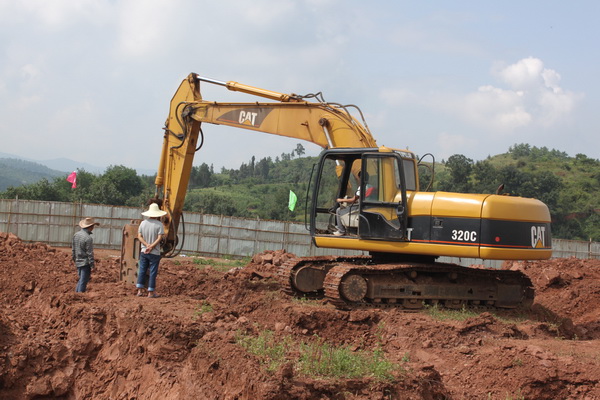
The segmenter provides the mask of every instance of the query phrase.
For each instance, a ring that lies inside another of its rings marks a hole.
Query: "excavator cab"
[[[367,251],[381,259],[431,261],[440,256],[491,259],[543,259],[551,256],[550,215],[546,205],[535,199],[489,194],[468,194],[444,192],[423,192],[419,190],[416,157],[410,151],[381,148],[345,148],[325,150],[319,160],[312,198],[311,231],[312,240],[317,247]],[[335,232],[336,216],[332,211],[336,199],[353,196],[359,188],[365,194],[348,214],[342,235]]]
[[[332,235],[336,224],[335,211],[337,198],[352,197],[356,192],[363,194],[357,203],[347,205],[350,209],[341,214],[341,220],[349,237],[353,238],[403,241],[408,237],[408,194],[417,190],[416,161],[412,153],[395,151],[384,148],[362,148],[358,149],[334,149],[324,151],[321,155],[314,184],[311,219],[311,235]]]

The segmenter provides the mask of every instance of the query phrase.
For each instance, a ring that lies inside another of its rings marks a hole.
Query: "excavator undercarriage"
[[[527,308],[531,306],[534,296],[533,286],[529,278],[519,271],[464,267],[455,264],[406,261],[408,262],[379,263],[377,259],[370,256],[356,256],[346,257],[322,256],[290,259],[278,270],[278,277],[284,292],[292,295],[325,298],[337,307],[341,309],[371,307],[381,308],[396,307],[408,311],[415,311],[423,308],[427,305],[438,305],[445,308],[483,308],[496,309]]]

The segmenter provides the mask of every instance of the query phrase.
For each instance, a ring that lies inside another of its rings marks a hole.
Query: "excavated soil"
[[[0,399],[410,399],[600,399],[600,260],[558,259],[540,262],[515,263],[505,267],[522,269],[534,282],[537,297],[531,311],[479,312],[462,319],[454,317],[444,319],[432,312],[403,313],[398,309],[342,311],[321,300],[298,301],[282,293],[273,277],[276,265],[290,256],[282,250],[259,254],[246,266],[228,270],[214,260],[183,257],[162,260],[157,285],[161,298],[136,297],[134,285],[119,282],[118,252],[96,250],[97,265],[86,293],[75,294],[76,272],[70,258],[70,249],[53,248],[41,243],[25,243],[12,234],[0,233]],[[283,362],[270,369],[261,356],[243,348],[239,338],[264,337],[269,331],[281,343],[323,343],[373,355],[382,351],[388,361],[396,364],[391,377],[334,378],[305,373],[299,368],[299,352],[287,351]]]

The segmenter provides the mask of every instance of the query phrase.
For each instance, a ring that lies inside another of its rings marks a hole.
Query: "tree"
[[[300,157],[305,154],[305,149],[301,143],[298,143],[296,147],[295,152],[298,157]]]
[[[110,166],[102,176],[97,179],[90,185],[89,194],[87,201],[100,204],[121,205],[125,205],[128,199],[138,196],[142,191],[144,187],[143,182],[134,169],[129,168],[122,166]]]
[[[473,167],[473,160],[466,157],[466,156],[460,154],[456,154],[449,157],[446,163],[446,167],[450,168],[450,180],[442,190],[446,190],[456,192],[468,193],[471,188],[470,177]]]
[[[190,181],[189,188],[196,187],[203,188],[210,187],[213,181],[214,172],[209,167],[206,163],[202,163],[199,167],[193,167],[191,173],[190,177]]]
[[[268,181],[269,176],[269,172],[273,163],[270,157],[266,158],[264,158],[259,161],[256,166],[256,176],[257,176],[264,182]]]
[[[134,196],[140,193],[143,187],[142,182],[135,169],[129,168],[121,165],[119,166],[111,166],[107,169],[102,178],[113,182],[116,188],[126,197]]]
[[[584,222],[582,229],[585,236],[583,239],[586,240],[588,239],[594,241],[600,241],[600,215],[599,211],[594,211]]]
[[[536,198],[545,203],[551,210],[555,210],[558,206],[559,194],[562,189],[562,180],[549,171],[542,171],[537,173],[531,174],[531,180],[527,183],[525,188],[521,188],[522,195],[529,197]]]
[[[509,153],[514,157],[512,158],[528,157],[531,153],[531,146],[528,144],[515,144],[509,148]]]
[[[75,189],[71,188],[71,184],[64,179],[60,179],[59,185],[62,191],[66,194],[68,201],[75,202],[86,202],[95,203],[94,198],[90,193],[90,189],[95,181],[98,179],[98,176],[83,169],[77,169],[77,186]]]
[[[125,205],[127,199],[119,191],[115,183],[105,178],[101,177],[92,184],[89,190],[89,199],[84,201],[98,204],[115,205]]]
[[[498,171],[489,160],[485,160],[476,162],[473,167],[473,191],[477,193],[495,193],[501,182],[498,181]]]
[[[55,185],[50,183],[46,178],[44,178],[37,182],[29,185],[17,187],[10,187],[6,190],[7,198],[14,198],[18,197],[23,199],[47,201],[65,201],[65,199],[60,197],[60,193]]]
[[[516,167],[512,165],[507,166],[503,167],[498,170],[498,181],[500,184],[504,184],[505,192],[508,193],[518,195],[525,196],[524,192],[527,191],[523,188],[525,187],[524,183],[530,180],[528,174],[520,170]]]
[[[191,193],[186,197],[185,204],[185,209],[187,210],[209,214],[245,217],[249,217],[250,216],[247,211],[236,206],[236,202],[233,194],[229,193],[218,192],[214,190],[205,190]]]

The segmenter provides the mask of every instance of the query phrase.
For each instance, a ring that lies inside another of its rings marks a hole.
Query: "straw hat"
[[[167,212],[165,211],[160,210],[158,205],[156,203],[152,203],[149,207],[148,211],[140,213],[144,216],[149,217],[159,217],[163,216],[167,214]]]
[[[87,228],[93,225],[99,226],[100,225],[99,223],[94,221],[94,218],[88,218],[90,217],[82,219],[79,223],[79,226],[82,228]]]

